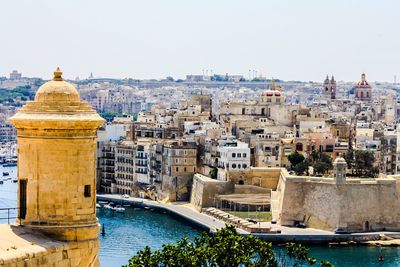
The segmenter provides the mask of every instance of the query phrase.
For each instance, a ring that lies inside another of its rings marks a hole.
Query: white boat
[[[114,211],[122,213],[125,212],[125,208],[121,207],[123,206],[118,205],[112,209],[114,210]]]
[[[102,206],[98,203],[96,203],[96,208],[101,208]]]
[[[107,209],[113,210],[114,206],[113,208],[113,203],[111,203],[104,205],[104,208]]]

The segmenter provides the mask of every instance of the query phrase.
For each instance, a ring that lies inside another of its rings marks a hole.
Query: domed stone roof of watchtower
[[[33,101],[28,101],[10,120],[18,128],[35,127],[53,128],[57,129],[66,127],[71,128],[86,129],[98,127],[105,122],[89,104],[81,100],[78,92],[74,85],[63,80],[61,71],[58,67],[54,74],[53,79],[43,84],[38,90]],[[83,125],[78,122],[85,122]]]
[[[62,73],[58,67],[54,73],[54,77],[52,80],[47,82],[40,87],[36,94],[35,99],[36,102],[44,102],[59,101],[76,102],[80,102],[80,97],[78,92],[73,85],[69,83],[64,81],[62,77]]]

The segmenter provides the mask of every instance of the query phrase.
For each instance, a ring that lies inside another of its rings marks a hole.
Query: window
[[[91,186],[89,185],[85,185],[84,188],[84,197],[90,197],[91,195]]]
[[[184,172],[188,171],[187,170],[186,166],[185,168],[184,166]]]
[[[247,164],[243,164],[243,167],[244,169],[247,168]]]
[[[179,167],[176,167],[176,172],[179,172]]]
[[[20,179],[19,182],[19,205],[20,203],[19,215],[20,219],[25,219],[26,217],[27,196],[27,181],[29,180],[24,179]]]
[[[237,157],[240,158],[241,158],[241,153],[237,153]]]
[[[235,158],[236,157],[236,153],[232,153],[232,158]]]
[[[236,164],[234,163],[230,166],[234,169],[236,168]]]
[[[296,146],[296,151],[303,151],[303,144],[301,143],[297,143]]]
[[[241,164],[238,164],[238,169],[241,169]]]
[[[328,152],[333,152],[334,148],[334,146],[332,145],[326,145],[326,147],[325,151]]]
[[[247,154],[245,153],[243,153],[243,158],[246,158],[247,156]]]

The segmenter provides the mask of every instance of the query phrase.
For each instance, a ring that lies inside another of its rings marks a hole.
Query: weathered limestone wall
[[[23,221],[23,224],[34,223],[40,224],[75,225],[92,223],[96,223],[95,197],[95,178],[96,143],[95,138],[64,139],[62,138],[32,138],[18,137],[19,160],[18,169],[18,178],[27,180],[27,212],[26,217]],[[90,197],[84,197],[84,185],[90,186]]]
[[[221,181],[209,178],[203,175],[199,174],[195,174],[193,178],[193,182],[191,195],[190,202],[196,209],[200,210],[203,208],[214,206],[215,202],[215,196],[221,194],[229,194],[234,192],[234,184],[231,182]]]
[[[71,242],[57,241],[37,231],[24,227],[5,225],[0,225],[0,266],[6,267],[25,266],[45,267],[50,266],[65,267],[63,266],[76,267],[86,266],[91,267],[95,267],[99,266],[99,260],[98,255],[99,243],[98,239],[75,242]]]
[[[229,180],[237,184],[238,184],[241,179],[246,185],[253,185],[258,186],[269,189],[276,190],[282,169],[281,168],[259,167],[252,167],[248,170],[239,172],[229,172]]]
[[[398,187],[394,179],[349,179],[346,184],[340,185],[333,184],[333,179],[324,178],[283,177],[277,190],[281,193],[280,200],[280,221],[282,225],[293,225],[295,221],[305,222],[308,227],[323,229],[334,229],[338,227],[346,228],[350,231],[385,230],[400,230],[400,201]]]
[[[260,187],[251,185],[238,185],[236,184],[234,188],[234,193],[237,194],[264,194],[262,193],[268,194],[270,193],[270,189]]]

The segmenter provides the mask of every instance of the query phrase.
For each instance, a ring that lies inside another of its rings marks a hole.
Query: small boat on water
[[[96,208],[101,208],[102,206],[98,203],[96,203]]]
[[[3,180],[0,180],[0,184],[3,184],[4,183]]]
[[[115,206],[115,204],[113,203],[109,203],[105,205],[104,206],[105,209],[113,210],[113,209]]]
[[[15,162],[10,162],[12,163],[6,163],[2,165],[5,167],[12,167],[17,166],[17,163]]]
[[[9,174],[9,172],[3,172],[3,176],[8,176]]]
[[[13,184],[14,183],[17,183],[19,181],[17,180],[19,179],[16,178],[12,179]]]
[[[113,210],[117,212],[121,213],[125,212],[125,208],[119,205],[115,206],[112,210]]]

